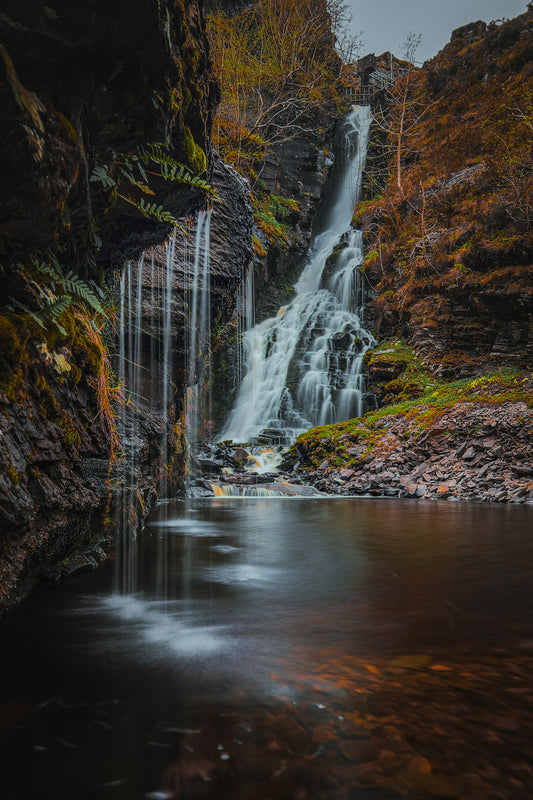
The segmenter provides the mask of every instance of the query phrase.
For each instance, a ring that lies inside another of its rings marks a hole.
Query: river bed
[[[118,558],[96,571],[75,576],[62,584],[44,584],[1,622],[2,672],[0,695],[0,758],[3,797],[12,800],[35,798],[273,798],[329,798],[508,797],[514,799],[533,795],[533,754],[527,732],[533,720],[533,507],[345,498],[222,498],[161,504],[152,515],[126,566]],[[125,568],[135,591],[125,596],[113,590]]]

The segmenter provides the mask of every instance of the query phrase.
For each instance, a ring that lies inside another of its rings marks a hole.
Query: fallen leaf
[[[410,669],[419,669],[428,665],[431,660],[431,656],[420,654],[413,654],[411,655],[403,655],[399,656],[392,661],[388,662],[388,666],[405,668]]]

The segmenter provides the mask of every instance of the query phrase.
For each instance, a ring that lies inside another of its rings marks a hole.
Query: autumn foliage
[[[404,109],[392,109],[393,116],[405,112],[405,130],[400,164],[392,141],[389,178],[380,197],[361,206],[354,220],[366,228],[368,251],[365,274],[376,293],[374,305],[382,336],[403,335],[444,374],[475,372],[483,366],[505,363],[528,364],[531,345],[530,317],[533,306],[533,52],[533,15],[531,10],[516,19],[499,24],[476,23],[457,30],[444,50],[411,79]]]
[[[215,144],[225,159],[239,165],[260,159],[265,148],[313,131],[316,110],[334,110],[340,102],[340,85],[341,61],[334,48],[335,41],[327,1],[320,0],[257,0],[232,18],[219,11],[211,16],[211,28],[215,59],[219,66],[222,96],[215,125]]]

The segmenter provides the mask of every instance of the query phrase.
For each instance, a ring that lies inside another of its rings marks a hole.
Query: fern
[[[45,320],[51,321],[55,326],[61,335],[67,336],[67,332],[59,322],[59,318],[63,312],[68,309],[72,302],[72,297],[69,295],[63,295],[40,310],[40,316]]]
[[[110,188],[116,186],[116,182],[108,173],[108,167],[106,165],[95,167],[90,177],[90,182],[101,182],[105,188]]]
[[[61,293],[64,297],[69,296],[71,299],[76,298],[84,303],[91,309],[98,314],[105,316],[105,312],[97,295],[104,296],[101,291],[92,281],[90,285],[70,271],[65,275],[62,274],[59,267],[55,268],[46,264],[38,264],[38,271],[43,275],[51,279],[50,286],[54,293]]]
[[[96,294],[88,284],[73,273],[69,271],[66,276],[62,279],[61,284],[63,291],[69,293],[73,296],[81,300],[94,311],[98,314],[105,316],[105,312]]]
[[[128,162],[125,166],[119,165],[119,170],[124,177],[128,180],[130,184],[140,189],[145,194],[153,195],[154,193],[148,185],[148,179],[144,170],[139,170],[144,178],[145,183],[135,178],[132,172],[132,164]],[[136,165],[140,168],[140,164]]]
[[[212,196],[216,196],[216,192],[212,186],[204,180],[197,176],[193,176],[185,165],[178,162],[162,149],[164,146],[158,143],[149,143],[139,147],[137,151],[141,161],[147,166],[152,162],[160,166],[160,176],[166,180],[183,183],[206,192]],[[139,170],[141,166],[139,163]]]
[[[141,160],[147,165],[151,162],[169,166],[174,166],[178,164],[170,155],[163,150],[163,146],[158,143],[148,143],[145,145],[141,145],[138,149],[138,153]]]
[[[202,179],[196,176],[191,176],[186,167],[183,165],[175,163],[172,167],[164,163],[160,165],[161,167],[161,175],[165,180],[177,182],[190,185],[192,187],[200,189],[215,197],[216,193],[212,186]]]
[[[180,227],[176,218],[167,211],[163,210],[162,205],[157,206],[156,203],[150,204],[145,204],[142,197],[137,207],[146,218],[154,218],[161,222],[165,222]]]
[[[144,194],[153,196],[154,192],[150,187],[149,175],[171,182],[183,184],[204,192],[213,198],[217,197],[216,192],[212,186],[200,177],[192,175],[186,166],[176,161],[164,149],[168,146],[158,143],[149,143],[138,147],[136,152],[128,155],[121,153],[113,152],[113,158],[121,177]],[[100,182],[104,187],[113,189],[114,198],[119,197],[140,211],[143,216],[180,227],[175,217],[169,212],[164,210],[162,206],[155,203],[146,203],[143,197],[138,201],[132,197],[118,191],[118,184],[108,173],[108,166],[95,167],[91,176],[90,180],[94,182]],[[157,171],[147,170],[150,164],[156,165]]]
[[[50,301],[37,312],[33,311],[23,304],[12,298],[10,299],[14,307],[18,308],[21,312],[30,317],[40,328],[45,329],[48,323],[54,324],[56,328],[61,335],[66,336],[67,332],[60,323],[58,319],[64,311],[66,311],[72,302],[72,296],[64,295],[52,301]]]

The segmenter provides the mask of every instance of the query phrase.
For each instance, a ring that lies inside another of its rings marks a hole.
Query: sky
[[[504,18],[512,18],[526,11],[527,0],[347,0],[353,15],[351,28],[354,33],[363,32],[363,44],[360,55],[373,52],[377,55],[389,50],[399,57],[403,56],[403,45],[409,32],[421,34],[422,38],[414,59],[418,63],[432,57],[449,41],[453,30],[472,21],[482,20],[486,22]]]

